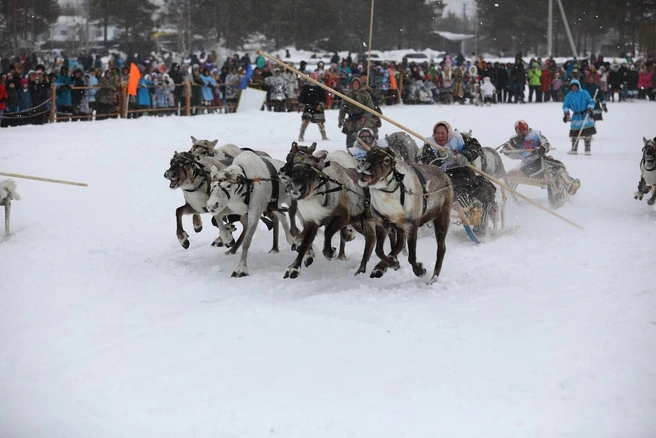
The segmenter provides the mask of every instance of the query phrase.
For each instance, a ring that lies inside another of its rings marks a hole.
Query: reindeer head
[[[325,165],[325,161],[323,157],[315,157],[312,155],[306,155],[294,163],[291,180],[287,188],[290,196],[294,201],[308,197],[320,182],[323,174],[322,171]]]
[[[643,137],[644,146],[642,150],[643,154],[643,159],[644,165],[646,170],[652,170],[656,169],[656,139],[647,139]]]
[[[375,146],[368,151],[364,161],[359,164],[357,170],[360,175],[359,185],[363,187],[380,188],[384,187],[389,183],[388,176],[396,174],[396,157],[393,150]]]
[[[192,136],[191,135],[192,143],[192,147],[189,152],[197,158],[197,159],[209,156],[213,156],[215,147],[218,142],[218,140],[211,141],[207,140],[199,140]]]
[[[180,153],[176,151],[170,162],[170,168],[164,173],[164,177],[170,181],[170,189],[176,189],[185,184],[193,182],[196,177],[206,175],[205,171],[200,163],[197,162],[195,157],[190,152],[182,152]]]
[[[216,166],[212,166],[210,176],[210,188],[211,192],[206,205],[208,211],[214,214],[218,213],[227,207],[227,204],[235,193],[236,187],[238,184],[232,170],[228,168],[220,171]]]

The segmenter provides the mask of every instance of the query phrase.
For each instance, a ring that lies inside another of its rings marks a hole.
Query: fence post
[[[401,104],[402,100],[401,96],[403,91],[403,84],[404,74],[402,71],[397,82],[397,89],[398,95],[397,100],[397,104]]]
[[[56,115],[56,84],[52,82],[51,87],[51,94],[50,101],[51,99],[50,106],[49,123],[55,123]]]
[[[119,96],[120,96],[119,103],[120,101],[119,112],[120,118],[127,118],[127,114],[129,98],[127,92],[128,94],[128,86],[127,82],[121,82],[121,88]]]
[[[190,117],[191,113],[191,85],[190,81],[186,80],[185,83],[185,115]]]

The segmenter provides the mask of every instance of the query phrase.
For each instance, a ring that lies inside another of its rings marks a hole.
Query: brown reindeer
[[[416,259],[417,234],[420,227],[428,222],[432,223],[437,243],[436,261],[429,285],[437,280],[441,270],[446,248],[445,241],[450,221],[450,213],[453,202],[453,189],[450,179],[446,173],[437,166],[425,165],[411,165],[397,158],[393,151],[375,146],[368,152],[365,161],[357,168],[360,175],[359,185],[369,188],[371,196],[371,208],[373,215],[381,218],[384,223],[394,228],[397,234],[397,242],[390,255],[386,256],[383,251],[383,243],[386,236],[384,232],[377,232],[376,254],[381,260],[372,272],[371,277],[381,277],[387,269],[398,265],[396,258],[401,251],[406,240],[408,248],[408,260],[416,276],[422,276],[427,272]]]

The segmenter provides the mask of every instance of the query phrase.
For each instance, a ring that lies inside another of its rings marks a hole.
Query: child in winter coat
[[[484,102],[488,107],[494,100],[494,96],[496,89],[492,83],[490,77],[483,77],[483,83],[481,86],[481,91],[483,98]]]
[[[552,99],[559,102],[562,101],[562,90],[563,82],[561,78],[561,74],[557,71],[551,83],[551,89]]]

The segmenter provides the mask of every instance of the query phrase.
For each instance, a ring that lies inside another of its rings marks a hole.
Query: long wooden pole
[[[20,174],[1,172],[0,171],[0,175],[5,176],[32,180],[70,185],[85,187],[88,187],[88,184],[79,182],[70,181],[54,179]]]
[[[373,30],[374,8],[374,4],[375,0],[371,0],[370,26],[369,39],[367,67],[367,84],[369,87],[371,83],[370,74],[371,60],[372,40]]]
[[[305,80],[309,81],[346,100],[364,110],[383,119],[425,142],[446,153],[446,150],[431,140],[419,134],[414,131],[358,102],[318,81],[315,80],[272,56],[258,50],[256,53],[261,55],[268,59],[297,74]],[[501,187],[518,196],[533,205],[561,219],[582,230],[584,229],[577,224],[530,199],[516,190],[509,187],[497,179],[471,165],[466,165],[472,170],[484,176]]]
[[[423,136],[420,134],[381,114],[370,108],[318,81],[311,78],[307,75],[277,59],[270,55],[257,50],[256,54],[260,55],[274,62],[284,68],[291,71],[300,76],[305,80],[323,88],[329,92],[334,94],[375,116],[376,116],[403,130],[416,137],[425,143],[431,144],[431,146],[441,151],[446,153],[447,151],[432,140]]]

